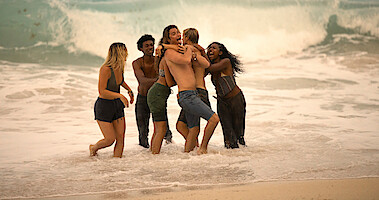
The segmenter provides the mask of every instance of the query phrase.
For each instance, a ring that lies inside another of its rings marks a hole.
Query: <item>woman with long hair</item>
[[[95,144],[89,146],[90,156],[96,156],[98,150],[112,145],[116,141],[114,149],[113,157],[122,157],[124,147],[125,125],[124,108],[129,106],[128,99],[120,93],[120,85],[127,90],[130,98],[130,103],[133,103],[134,99],[133,93],[129,86],[124,81],[124,69],[128,52],[124,43],[114,43],[109,47],[108,55],[104,63],[100,69],[98,87],[99,96],[94,106],[95,119],[99,126],[104,137],[105,138],[100,140]]]
[[[217,98],[217,109],[223,131],[224,139],[224,144],[226,148],[237,148],[239,147],[238,143],[246,146],[244,138],[245,127],[246,105],[245,98],[240,88],[237,86],[235,78],[237,73],[243,72],[240,61],[239,61],[238,57],[228,51],[224,45],[218,42],[212,42],[207,49],[207,54],[211,64],[208,69],[212,76],[212,82],[216,88]]]
[[[165,50],[160,48],[157,53],[158,57],[156,61],[155,66],[158,72],[158,80],[154,84],[149,90],[147,94],[147,102],[149,107],[152,114],[153,121],[154,127],[154,132],[151,141],[151,150],[153,154],[159,154],[161,149],[162,142],[166,132],[167,128],[168,119],[167,118],[167,100],[171,92],[170,86],[174,85],[174,81],[170,73],[164,73],[168,70],[164,56]],[[175,25],[169,25],[164,29],[162,38],[160,41],[159,45],[165,44],[176,43],[181,39],[180,33]]]

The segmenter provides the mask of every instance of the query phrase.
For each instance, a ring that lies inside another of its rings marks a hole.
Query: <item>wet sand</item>
[[[188,190],[174,189],[176,188],[166,189],[156,189],[152,191],[138,191],[140,192],[126,191],[114,192],[103,194],[97,194],[44,198],[57,200],[66,199],[93,200],[102,199],[117,200],[121,199],[142,200],[190,200],[194,199],[199,200],[232,200],[236,199],[241,200],[255,199],[264,200],[291,200],[295,199],[310,200],[314,200],[318,199],[323,200],[374,200],[379,199],[379,178],[361,178],[357,179],[322,180],[288,181],[284,181],[262,182],[235,186],[217,186],[202,188],[193,188]]]

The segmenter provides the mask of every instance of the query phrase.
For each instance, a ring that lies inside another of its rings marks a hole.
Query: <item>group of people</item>
[[[206,154],[209,141],[217,125],[221,121],[225,148],[237,148],[241,145],[245,146],[244,134],[245,130],[246,101],[241,90],[237,85],[235,80],[236,74],[242,72],[241,64],[237,57],[228,51],[223,44],[216,42],[211,43],[207,48],[207,52],[198,44],[199,34],[197,30],[193,28],[183,30],[183,45],[182,36],[176,25],[168,25],[163,31],[163,35],[154,54],[155,39],[151,35],[145,34],[137,41],[137,49],[143,52],[143,56],[133,61],[133,69],[139,84],[135,108],[135,113],[139,134],[139,145],[150,149],[153,154],[159,154],[164,138],[168,144],[173,138],[168,124],[167,109],[167,100],[171,92],[171,87],[178,86],[178,104],[182,108],[176,124],[176,129],[185,139],[184,152],[189,152],[198,147],[197,154]],[[122,157],[124,145],[125,125],[124,108],[129,106],[129,101],[124,95],[120,94],[120,85],[127,90],[131,105],[134,101],[134,95],[131,89],[124,81],[123,73],[128,52],[126,46],[122,43],[113,43],[109,49],[107,58],[100,69],[98,86],[99,96],[94,106],[95,118],[104,137],[95,144],[89,146],[90,156],[95,156],[98,150],[110,146],[116,141],[113,157]],[[217,114],[212,110],[204,79],[209,73],[217,95]],[[198,137],[200,130],[200,118],[207,120],[201,143],[199,144]],[[152,136],[150,146],[148,139],[150,114],[152,115],[154,126],[154,132]]]

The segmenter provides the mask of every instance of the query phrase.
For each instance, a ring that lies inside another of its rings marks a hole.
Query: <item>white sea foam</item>
[[[151,33],[158,40],[164,26],[172,23],[178,25],[181,29],[194,26],[200,31],[200,43],[206,45],[215,40],[224,43],[231,52],[242,56],[245,72],[237,76],[237,82],[244,93],[247,102],[246,133],[247,147],[233,150],[224,148],[222,131],[219,125],[209,144],[209,155],[197,156],[194,152],[183,154],[184,139],[175,130],[175,123],[180,110],[176,98],[177,88],[168,100],[168,113],[174,144],[163,145],[161,155],[154,155],[138,145],[138,133],[135,121],[134,104],[125,110],[126,118],[126,133],[124,157],[120,159],[112,159],[112,147],[100,150],[98,157],[89,157],[88,146],[103,137],[93,117],[93,105],[97,97],[98,67],[69,64],[57,64],[49,65],[42,61],[37,64],[4,61],[0,61],[0,185],[0,198],[48,197],[87,194],[109,193],[117,191],[126,191],[132,194],[143,194],[150,190],[166,191],[220,184],[238,184],[256,181],[372,177],[379,177],[379,123],[379,82],[378,49],[376,36],[347,31],[326,35],[325,23],[332,12],[328,10],[320,18],[314,17],[322,8],[309,6],[304,11],[293,5],[260,7],[218,4],[209,13],[210,5],[198,6],[181,1],[173,6],[162,6],[155,10],[155,6],[150,5],[149,9],[110,13],[103,6],[125,5],[125,1],[109,2],[85,2],[73,7],[69,2],[52,1],[51,6],[63,14],[50,22],[50,28],[55,30],[54,41],[34,43],[17,47],[60,47],[36,52],[40,54],[55,50],[59,52],[48,56],[61,55],[65,47],[74,53],[67,55],[68,63],[74,54],[79,51],[104,57],[109,44],[117,40],[126,42],[130,53],[124,79],[135,92],[138,84],[129,63],[139,56],[135,43],[142,34]],[[208,76],[206,82],[213,110],[216,110],[215,92]],[[348,29],[360,26],[358,22],[350,27],[351,17],[337,12],[343,18],[338,23]],[[16,47],[2,46],[1,50],[10,51]],[[375,30],[375,16],[368,30]],[[315,45],[330,36],[329,41],[322,45]],[[225,15],[229,21],[218,20]],[[93,9],[83,9],[89,3]],[[192,10],[180,10],[184,5]],[[194,13],[199,17],[194,19],[189,17]],[[150,123],[150,137],[154,128]],[[283,16],[290,10],[288,18]],[[176,9],[172,16],[167,14]],[[51,58],[41,56],[41,60]],[[34,53],[32,48],[27,54]],[[237,1],[244,5],[245,1]],[[202,120],[202,130],[205,124]]]
[[[161,154],[153,156],[148,150],[138,146],[138,134],[134,116],[134,104],[125,110],[127,126],[124,159],[112,159],[112,148],[101,150],[98,157],[88,158],[88,145],[101,139],[101,134],[93,118],[93,104],[97,96],[97,68],[79,69],[75,66],[67,67],[63,70],[58,67],[47,68],[37,64],[24,64],[2,63],[2,72],[0,76],[1,121],[0,150],[1,175],[3,179],[0,183],[2,197],[45,197],[49,196],[100,193],[119,191],[139,191],[178,187],[182,188],[206,185],[243,183],[259,181],[293,179],[334,178],[378,176],[379,155],[377,129],[379,98],[377,76],[369,71],[357,73],[352,69],[339,64],[339,57],[312,56],[314,58],[303,59],[311,55],[303,54],[295,56],[281,57],[245,65],[247,71],[236,78],[245,95],[247,103],[246,134],[247,147],[234,150],[224,149],[221,127],[217,127],[216,131],[210,142],[208,155],[198,156],[194,153],[186,154],[182,152],[184,141],[174,128],[179,111],[175,95],[171,95],[168,102],[169,119],[174,138],[174,144],[163,145]],[[132,71],[129,67],[125,74],[126,81],[135,91],[137,84]],[[206,82],[211,96],[216,94],[208,78]],[[19,191],[18,187],[28,186],[29,190]],[[211,97],[212,107],[216,108],[215,101]],[[102,190],[96,189],[98,184],[102,184]],[[154,128],[150,124],[150,137]],[[360,53],[361,58],[368,55]]]

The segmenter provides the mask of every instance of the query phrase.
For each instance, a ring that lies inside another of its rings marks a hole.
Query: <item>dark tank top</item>
[[[107,88],[105,89],[115,92],[120,93],[120,86],[123,82],[124,81],[124,77],[122,75],[122,80],[121,84],[117,84],[114,72],[112,67],[110,67],[111,71],[111,76],[108,80],[107,84]]]
[[[212,81],[213,83],[216,87],[216,92],[218,96],[223,97],[227,95],[229,93],[236,87],[236,84],[234,76],[220,76],[220,74],[218,74],[214,77],[212,77]]]

